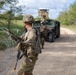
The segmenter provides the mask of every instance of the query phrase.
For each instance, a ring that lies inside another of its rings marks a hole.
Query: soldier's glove
[[[26,43],[21,42],[20,44],[20,48],[23,52],[28,46]]]
[[[23,42],[21,42],[20,45],[23,46],[28,46],[28,44]]]

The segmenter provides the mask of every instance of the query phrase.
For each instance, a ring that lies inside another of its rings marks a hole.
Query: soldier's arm
[[[36,35],[34,31],[30,31],[28,35],[28,37],[26,41],[22,42],[24,44],[29,45],[33,45],[35,40],[36,40]]]

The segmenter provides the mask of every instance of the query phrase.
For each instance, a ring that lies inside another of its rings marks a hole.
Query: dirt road
[[[39,58],[36,64],[34,71],[33,70],[34,75],[76,75],[76,33],[73,32],[73,31],[63,28],[61,28],[61,34],[60,38],[56,39],[54,43],[47,43],[46,41],[45,46],[46,47],[42,50],[42,54],[39,55]],[[1,51],[0,54],[0,75],[18,75],[16,74],[17,72],[18,71],[14,71],[13,68],[15,64],[16,59],[16,55],[17,51],[14,50],[14,48],[10,49],[8,49],[4,52]],[[20,65],[22,60],[20,60],[20,63],[19,61],[17,69],[19,69],[19,65]]]

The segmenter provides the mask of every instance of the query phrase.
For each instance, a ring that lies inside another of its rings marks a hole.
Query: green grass
[[[7,38],[9,36],[5,33],[3,31],[0,31],[0,37],[2,36],[5,36]],[[1,39],[1,38],[0,39]]]
[[[20,20],[16,21],[13,21],[11,25],[10,24],[10,28],[11,32],[12,32],[16,35],[19,36],[23,33],[24,29],[24,26],[22,21]],[[5,43],[10,47],[11,47],[12,43],[12,39],[11,42],[8,37],[10,37],[0,29],[0,50],[6,49],[6,47]],[[2,21],[2,23],[0,23],[0,28],[4,27],[7,28],[8,28],[7,22],[6,21]],[[3,41],[5,40],[5,42],[4,44],[2,41]],[[5,39],[5,37],[7,39],[6,41]],[[7,41],[8,41],[8,42],[7,43]]]
[[[61,25],[61,27],[67,28],[75,32],[76,32],[76,25]]]
[[[14,21],[16,20],[12,21],[12,24],[10,26],[10,30],[16,34],[17,35],[21,35],[23,33],[24,27],[22,20]],[[6,25],[4,20],[2,25],[1,23],[0,26],[0,27],[4,27],[8,28],[7,22]],[[19,33],[16,33],[16,30],[20,30]]]
[[[4,43],[0,43],[0,50],[5,50],[7,48],[5,44]]]
[[[14,23],[22,27],[23,27],[23,23],[22,20],[16,20],[18,21],[13,21]]]

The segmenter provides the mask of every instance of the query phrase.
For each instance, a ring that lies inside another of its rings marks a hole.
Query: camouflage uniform
[[[46,20],[42,21],[44,20],[42,20],[40,28],[41,36],[41,44],[43,49],[44,45],[45,39],[47,35],[47,30],[45,25],[46,21],[45,23]]]
[[[34,29],[32,28],[28,29],[30,30],[26,30],[28,31],[24,34],[22,36],[24,40],[24,42],[22,42],[27,44],[30,43],[33,45],[31,47],[30,45],[27,49],[27,56],[24,56],[24,62],[23,62],[21,67],[19,71],[18,70],[18,75],[33,75],[32,72],[34,68],[36,61],[38,57],[38,53],[37,55],[35,48],[36,40],[36,34]],[[26,20],[27,22],[29,18],[30,21],[30,23],[32,19],[31,15],[29,16],[28,14],[26,17],[25,15],[23,19],[24,23]],[[19,47],[19,46],[18,45],[18,47]],[[30,19],[31,19],[31,20],[30,20]]]
[[[46,16],[44,14],[42,17],[40,29],[41,35],[41,45],[43,49],[44,47],[45,38],[47,35],[47,30],[45,25],[46,21]]]

